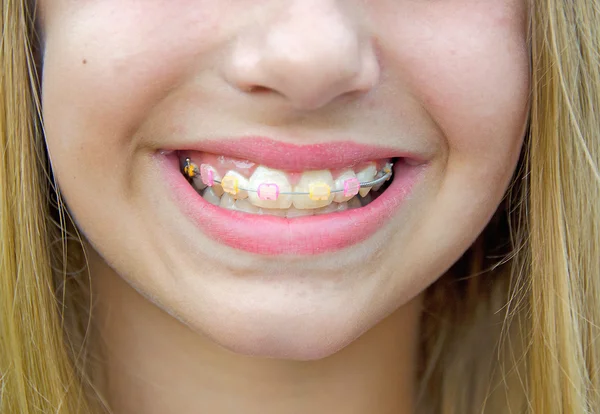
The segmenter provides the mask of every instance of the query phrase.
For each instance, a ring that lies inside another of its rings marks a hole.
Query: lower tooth
[[[354,209],[362,207],[361,201],[360,200],[358,196],[355,196],[347,202],[348,209]]]
[[[320,215],[332,213],[339,211],[338,208],[341,204],[333,203],[329,205],[325,207],[324,207],[314,210],[314,214],[316,215]]]
[[[237,200],[231,195],[226,193],[222,196],[218,197],[211,188],[207,188],[203,193],[203,198],[212,204],[217,205],[222,208],[230,210],[243,212],[251,214],[268,215],[279,217],[295,218],[316,215],[320,215],[344,211],[349,209],[361,207],[361,202],[357,196],[348,202],[340,203],[332,203],[331,205],[317,209],[297,209],[293,207],[286,209],[269,209],[256,207],[246,199],[242,200]]]
[[[338,206],[337,211],[339,212],[348,210],[348,203],[346,202],[342,203],[339,203]]]
[[[223,208],[230,209],[235,209],[235,200],[230,194],[224,193],[221,197],[219,206]]]
[[[252,214],[259,214],[260,210],[261,209],[257,207],[250,203],[247,199],[242,199],[244,200],[236,200],[234,209],[238,211],[244,212]]]
[[[293,207],[292,207],[287,210],[286,218],[293,218],[307,216],[311,216],[314,214],[314,210],[309,209],[303,210],[305,209],[297,209]]]
[[[331,213],[340,212],[348,210],[349,208],[348,202],[345,202],[341,203],[333,203],[328,206],[318,209],[314,210],[314,215],[319,215]]]
[[[202,192],[202,196],[205,200],[211,204],[218,206],[219,206],[221,201],[221,197],[215,194],[212,187],[208,187]]]
[[[259,214],[265,215],[269,215],[281,217],[286,217],[286,210],[284,209],[273,209],[261,208],[259,212]]]
[[[372,195],[373,194],[369,193],[360,200],[361,205],[364,206],[365,206],[373,201]]]

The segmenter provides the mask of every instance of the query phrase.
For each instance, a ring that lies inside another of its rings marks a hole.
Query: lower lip
[[[399,209],[414,185],[423,166],[409,166],[404,163],[394,168],[394,179],[388,188],[380,196],[365,207],[317,216],[302,217],[291,219],[265,215],[257,215],[224,209],[209,203],[200,196],[179,171],[179,161],[175,154],[159,155],[158,160],[166,179],[173,191],[175,199],[181,210],[211,239],[233,248],[260,255],[312,255],[335,252],[359,243],[369,238],[388,222]]]

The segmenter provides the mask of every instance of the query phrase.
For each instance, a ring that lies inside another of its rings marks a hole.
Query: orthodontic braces
[[[277,200],[279,195],[308,195],[310,199],[315,201],[326,200],[333,194],[342,193],[345,197],[354,196],[359,193],[360,188],[369,187],[373,187],[390,179],[393,174],[393,163],[388,162],[382,170],[377,173],[379,177],[367,182],[361,182],[356,178],[350,178],[344,181],[344,189],[336,189],[332,190],[329,185],[323,182],[316,182],[309,184],[309,192],[280,192],[277,184],[273,183],[263,183],[259,185],[257,189],[243,188],[239,187],[237,178],[225,175],[221,180],[214,179],[214,172],[213,168],[203,163],[200,168],[188,158],[186,158],[182,170],[183,174],[191,181],[198,175],[206,186],[211,187],[215,184],[220,184],[224,192],[233,195],[235,195],[242,191],[257,193],[259,198],[263,200]]]

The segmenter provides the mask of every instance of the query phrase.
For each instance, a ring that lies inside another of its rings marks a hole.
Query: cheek
[[[218,49],[225,34],[220,28],[227,25],[223,20],[227,13],[223,7],[217,8],[215,0],[205,1],[203,7],[192,1],[179,0],[176,8],[166,0],[142,2],[115,0],[93,2],[57,2],[55,7],[45,5],[44,26],[45,36],[43,82],[44,114],[51,153],[58,155],[71,153],[81,147],[94,154],[88,161],[106,166],[106,158],[116,151],[126,153],[135,139],[134,134],[152,111],[166,99],[179,81],[191,70],[202,70],[202,64]]]
[[[511,167],[518,154],[522,141],[528,110],[529,76],[529,56],[526,38],[524,5],[515,1],[483,1],[457,0],[429,7],[424,5],[408,14],[394,34],[396,45],[404,45],[395,56],[400,69],[400,82],[407,83],[416,100],[420,103],[437,130],[452,162],[461,162],[472,165],[485,165],[490,172],[496,168]]]
[[[399,88],[407,90],[416,103],[414,112],[417,124],[430,126],[433,138],[441,149],[431,176],[429,192],[422,197],[422,204],[428,206],[418,212],[418,236],[410,242],[424,249],[414,254],[430,255],[431,245],[439,254],[439,260],[432,262],[432,266],[443,264],[445,269],[464,252],[486,225],[501,201],[517,163],[523,140],[528,113],[529,86],[529,57],[523,9],[515,2],[509,8],[508,1],[450,0],[446,2],[422,2],[401,16],[394,16],[395,26],[387,22],[389,44],[383,45],[391,57],[389,64]],[[429,274],[439,274],[440,268],[434,268]]]
[[[512,153],[520,147],[528,110],[529,72],[527,51],[525,45],[517,42],[510,44],[492,39],[453,39],[457,49],[437,47],[436,55],[440,62],[431,60],[415,62],[422,69],[414,78],[421,86],[421,100],[446,139],[449,153],[454,156],[464,155],[477,157],[486,162],[491,162],[504,154]],[[462,50],[458,48],[462,43]]]

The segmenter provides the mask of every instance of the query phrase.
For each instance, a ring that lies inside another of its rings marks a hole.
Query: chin
[[[252,357],[304,361],[319,360],[335,354],[345,348],[370,328],[378,322],[374,319],[371,324],[358,320],[358,315],[343,314],[342,310],[333,315],[316,313],[306,314],[279,313],[275,315],[266,315],[262,312],[247,311],[238,313],[229,313],[219,308],[219,313],[214,315],[214,318],[208,321],[191,321],[187,323],[188,327],[199,333],[212,343],[233,353]]]

